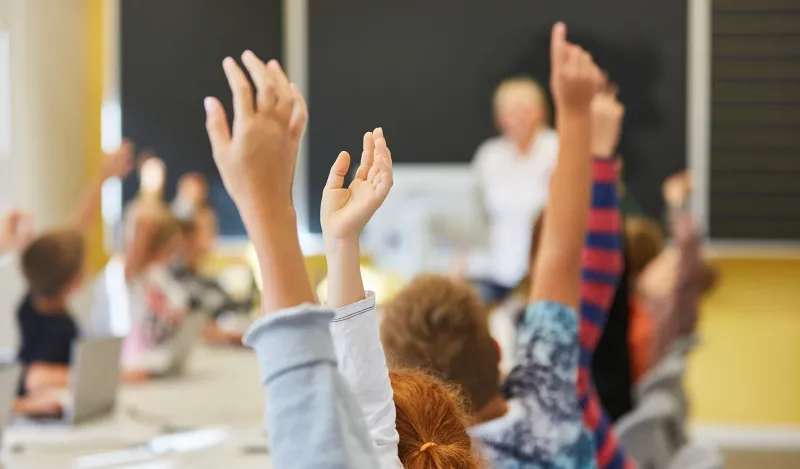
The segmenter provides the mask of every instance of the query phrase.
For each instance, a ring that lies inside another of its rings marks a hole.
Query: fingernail
[[[209,97],[205,97],[207,98],[204,98],[204,105],[206,112],[211,113],[214,107],[214,105],[213,98]]]
[[[275,70],[279,70],[280,68],[280,66],[277,60],[275,59],[271,59],[268,63],[267,65],[273,69]]]

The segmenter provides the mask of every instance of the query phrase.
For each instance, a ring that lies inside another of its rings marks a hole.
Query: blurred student
[[[634,337],[637,356],[637,378],[641,376],[665,356],[676,339],[693,335],[696,330],[699,313],[699,305],[701,298],[716,286],[718,274],[716,268],[704,259],[702,253],[702,233],[695,218],[688,209],[688,202],[691,191],[691,176],[687,171],[669,177],[663,184],[663,192],[668,211],[668,216],[673,244],[650,255],[649,261],[642,266],[640,275],[636,279],[636,295],[639,306],[637,329],[638,335]],[[653,227],[638,234],[639,238],[650,241],[654,248],[661,245],[660,232]]]
[[[396,365],[430,369],[460,387],[470,401],[472,417],[476,424],[470,431],[494,467],[587,469],[597,467],[593,437],[584,424],[579,398],[580,331],[578,310],[581,300],[582,249],[586,235],[591,196],[591,163],[590,106],[604,78],[586,51],[566,41],[565,25],[559,23],[553,30],[551,61],[553,95],[558,112],[559,158],[550,186],[550,196],[532,280],[532,291],[519,330],[517,364],[501,386],[498,374],[499,350],[489,334],[481,302],[467,286],[441,277],[418,277],[385,308],[381,334],[390,362]]]
[[[464,402],[451,387],[420,370],[395,370],[389,373],[380,339],[374,292],[365,292],[360,269],[359,237],[364,227],[386,198],[392,185],[392,160],[382,128],[364,135],[361,163],[354,179],[347,188],[342,184],[350,166],[350,154],[341,152],[331,169],[322,197],[321,220],[329,274],[327,306],[335,309],[336,313],[330,325],[338,367],[363,411],[371,438],[382,469],[455,467],[467,469],[481,467],[467,430]]]
[[[146,220],[147,225],[138,225],[141,231],[134,236],[142,239],[136,243],[142,247],[137,251],[136,270],[126,269],[127,296],[131,328],[123,343],[122,359],[125,375],[131,380],[143,379],[167,366],[169,358],[160,347],[165,344],[174,336],[189,310],[190,298],[184,287],[172,273],[170,269],[170,262],[179,251],[181,240],[180,223],[169,210],[163,209]],[[124,263],[129,263],[130,259],[126,256]]]
[[[194,211],[190,219],[181,221],[182,242],[179,252],[171,266],[172,274],[187,292],[191,311],[209,312],[211,317],[203,333],[206,340],[211,343],[237,345],[241,344],[242,333],[235,330],[228,330],[220,326],[219,321],[229,314],[244,316],[249,314],[255,303],[255,298],[249,296],[241,300],[235,300],[224,290],[216,278],[203,274],[200,269],[201,262],[213,251],[218,231],[216,215],[209,207],[202,207]],[[255,285],[250,292],[255,293]]]
[[[534,221],[547,203],[549,181],[555,166],[558,149],[558,135],[549,125],[547,98],[540,85],[527,76],[504,80],[494,93],[493,106],[496,125],[501,135],[485,141],[477,150],[473,162],[473,167],[482,195],[482,204],[489,222],[489,254],[488,277],[478,282],[482,297],[489,303],[504,299],[519,282],[527,272],[526,260],[530,246],[530,234]]]
[[[173,213],[181,220],[190,220],[198,210],[204,209],[208,209],[208,181],[202,173],[196,172],[191,172],[183,175],[178,181],[176,195],[171,205]]]
[[[255,349],[266,394],[266,421],[272,466],[281,468],[314,469],[322,467],[336,469],[375,469],[379,463],[362,411],[337,367],[330,325],[335,312],[316,306],[300,247],[291,192],[300,139],[305,125],[302,98],[296,86],[291,84],[275,59],[265,64],[248,50],[241,57],[255,85],[255,95],[248,79],[233,59],[225,58],[223,67],[233,95],[234,108],[233,129],[229,127],[225,112],[219,100],[206,97],[207,129],[214,158],[225,186],[237,207],[256,251],[263,284],[262,297],[263,318],[255,323],[244,338],[244,342]]]
[[[99,210],[101,191],[104,181],[110,178],[124,178],[131,169],[132,145],[125,141],[120,149],[107,157],[100,177],[93,183],[75,215],[72,224],[68,227],[47,232],[37,237],[26,246],[21,256],[21,268],[27,284],[28,291],[18,309],[17,318],[21,340],[18,358],[25,369],[19,391],[19,396],[28,396],[43,391],[67,387],[73,342],[80,336],[76,322],[69,311],[69,300],[81,285],[85,268],[85,234]],[[23,398],[15,406],[16,410],[24,412],[31,410]]]

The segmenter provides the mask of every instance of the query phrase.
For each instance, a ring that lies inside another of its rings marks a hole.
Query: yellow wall
[[[800,425],[800,290],[800,260],[719,260],[723,277],[719,288],[704,306],[700,328],[703,340],[702,347],[692,355],[688,373],[688,386],[692,399],[694,421],[699,423],[747,425]]]
[[[87,102],[85,120],[86,124],[85,147],[86,162],[85,167],[87,181],[92,180],[99,170],[102,156],[101,147],[101,113],[103,90],[103,9],[104,0],[84,0],[85,4],[86,24],[85,42],[86,66],[86,79],[85,90]],[[96,217],[89,239],[89,266],[92,271],[100,270],[107,260],[103,245],[103,227],[101,217]]]

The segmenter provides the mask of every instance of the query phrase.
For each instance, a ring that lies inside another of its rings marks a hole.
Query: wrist
[[[606,144],[592,144],[591,149],[591,153],[595,159],[609,160],[613,158],[615,154],[614,147]]]
[[[360,263],[360,244],[358,238],[349,238],[327,237],[323,236],[323,243],[325,247],[325,253],[328,260],[329,264],[336,264],[347,261]]]

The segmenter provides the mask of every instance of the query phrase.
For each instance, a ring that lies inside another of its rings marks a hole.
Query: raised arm
[[[264,318],[253,325],[244,341],[256,350],[267,397],[267,422],[273,467],[313,468],[372,469],[378,466],[361,411],[337,369],[329,325],[333,313],[313,306],[314,299],[299,244],[291,193],[299,139],[303,130],[298,104],[303,99],[296,87],[290,83],[276,60],[265,64],[248,50],[241,57],[256,87],[255,101],[249,80],[233,59],[225,58],[223,67],[233,94],[234,110],[233,133],[229,129],[223,107],[216,98],[206,98],[207,126],[213,154],[224,184],[237,206],[256,251],[262,276]]]
[[[622,224],[617,187],[614,157],[619,137],[624,108],[617,100],[613,90],[605,90],[596,96],[592,103],[591,112],[592,117],[591,150],[593,156],[591,171],[592,185],[588,229],[582,254],[581,279],[580,331],[582,348],[590,354],[594,352],[603,330],[607,315],[616,293],[616,288],[623,271],[621,230]]]
[[[79,204],[73,217],[72,222],[73,226],[80,231],[85,232],[89,230],[92,222],[99,212],[102,194],[102,187],[105,181],[111,178],[124,178],[129,174],[133,167],[133,145],[130,141],[124,140],[119,148],[113,152],[106,155],[101,172],[90,184],[89,188],[86,194]]]
[[[29,214],[14,208],[0,218],[0,256],[22,249],[33,237],[33,219]]]
[[[402,467],[398,454],[399,435],[395,425],[396,416],[392,389],[384,352],[380,341],[379,326],[374,294],[365,295],[360,268],[359,237],[366,224],[385,199],[392,185],[391,156],[381,128],[364,135],[361,163],[353,181],[346,189],[343,185],[344,177],[349,169],[350,158],[348,153],[342,151],[332,167],[322,198],[321,219],[328,266],[328,280],[327,305],[336,309],[336,315],[330,325],[339,369],[347,382],[362,410],[382,468],[398,469]]]
[[[554,27],[551,48],[551,84],[557,115],[556,124],[559,135],[559,153],[557,166],[551,181],[549,203],[545,216],[542,237],[532,280],[531,303],[542,300],[559,303],[577,310],[579,306],[581,255],[585,237],[590,200],[590,104],[602,80],[602,74],[592,60],[591,56],[581,48],[566,41],[566,28],[562,23]]]
[[[694,217],[687,207],[689,197],[691,193],[691,175],[688,171],[671,176],[665,181],[663,191],[669,211],[669,219],[672,235],[677,251],[677,264],[675,269],[674,300],[673,306],[677,322],[677,334],[687,334],[692,332],[696,322],[698,305],[702,292],[703,286],[702,273],[704,266],[704,262],[701,251],[701,243],[702,235],[699,227]]]

